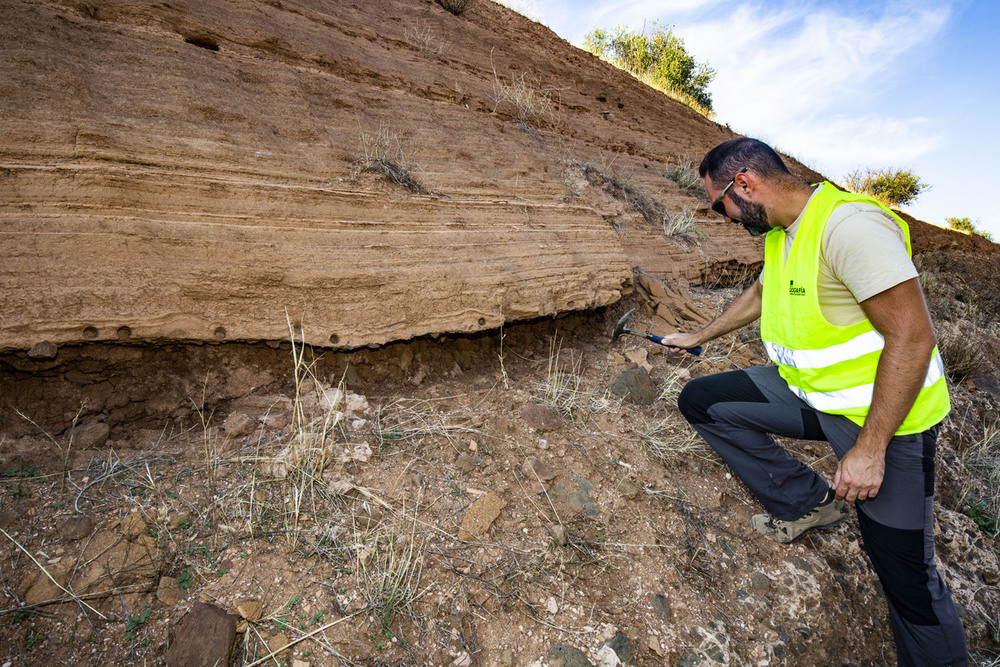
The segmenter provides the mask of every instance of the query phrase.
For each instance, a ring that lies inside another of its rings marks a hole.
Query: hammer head
[[[624,314],[617,322],[613,330],[611,340],[616,342],[620,336],[626,331],[626,324],[629,316],[634,312],[635,307]]]

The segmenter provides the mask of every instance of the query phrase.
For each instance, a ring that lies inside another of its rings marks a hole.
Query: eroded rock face
[[[616,232],[584,202],[574,201],[558,176],[554,130],[539,139],[491,110],[488,35],[497,34],[489,12],[461,23],[433,4],[389,0],[350,7],[331,0],[296,9],[249,2],[136,6],[99,0],[91,3],[8,3],[2,34],[6,53],[0,72],[4,85],[0,234],[1,350],[27,349],[40,342],[187,340],[221,341],[289,338],[289,325],[313,345],[354,348],[432,333],[474,331],[509,321],[610,304],[629,289],[631,271]],[[357,173],[366,142],[383,132],[402,152],[384,158],[407,163],[426,194],[415,194],[374,174]],[[406,27],[426,23],[455,45],[451,59],[431,58],[406,39]]]

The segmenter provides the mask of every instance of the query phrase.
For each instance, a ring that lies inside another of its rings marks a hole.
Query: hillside
[[[293,641],[277,660],[288,665],[553,665],[614,664],[603,644],[640,665],[872,665],[888,663],[893,639],[853,521],[785,548],[759,539],[746,525],[757,504],[683,423],[672,402],[685,378],[765,361],[751,330],[714,342],[700,358],[663,355],[638,338],[608,339],[615,321],[633,306],[633,328],[661,332],[694,327],[716,314],[761,267],[760,242],[710,212],[703,190],[673,181],[732,132],[563,41],[548,29],[487,0],[456,17],[431,0],[83,2],[5,2],[0,67],[0,509],[0,663],[184,664],[176,651],[213,652],[246,666]],[[947,363],[955,407],[939,443],[937,550],[981,665],[1000,651],[1000,560],[989,522],[997,517],[1000,395],[996,245],[909,219],[916,259]],[[823,443],[788,442],[794,453],[831,476],[835,465]],[[789,157],[791,169],[806,181],[824,178]]]

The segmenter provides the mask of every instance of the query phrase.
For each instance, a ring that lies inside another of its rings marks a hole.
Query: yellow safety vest
[[[867,197],[841,191],[825,181],[807,205],[786,262],[784,254],[785,229],[776,227],[766,235],[761,322],[761,336],[769,356],[792,391],[811,406],[822,412],[843,415],[862,426],[872,402],[873,385],[884,339],[867,319],[850,326],[836,326],[827,321],[820,309],[817,287],[821,246],[827,221],[836,206],[848,202],[867,202],[885,208]],[[921,432],[940,422],[951,409],[940,351],[935,347],[921,390],[912,408],[895,434],[902,435]],[[907,251],[912,254],[908,225],[891,211],[887,211],[903,230]]]

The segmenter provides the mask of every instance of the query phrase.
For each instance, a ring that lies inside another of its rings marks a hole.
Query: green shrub
[[[436,0],[438,4],[451,13],[456,16],[460,15],[469,9],[474,4],[475,0]]]
[[[976,234],[988,240],[993,241],[992,235],[988,232],[981,230],[967,217],[960,218],[954,217],[949,217],[944,219],[949,225],[951,229],[967,234]]]
[[[868,195],[888,206],[895,207],[903,206],[915,201],[919,194],[931,186],[921,182],[920,178],[908,170],[896,169],[882,169],[876,170],[868,168],[864,170],[858,169],[848,176],[846,185],[847,189],[855,193]]]
[[[604,29],[596,29],[586,35],[583,48],[708,116],[713,116],[712,98],[706,89],[717,73],[705,63],[698,63],[686,50],[682,39],[676,36],[670,28],[664,29],[655,22],[650,30],[642,33],[634,33],[621,26],[617,27],[613,34]]]

